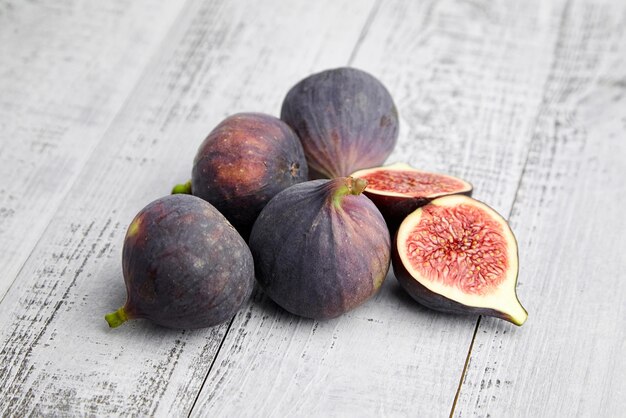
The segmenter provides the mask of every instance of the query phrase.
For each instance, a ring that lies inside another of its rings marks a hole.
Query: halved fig
[[[439,197],[455,194],[471,196],[472,190],[472,185],[466,181],[452,176],[428,172],[416,169],[405,163],[397,163],[391,165],[360,170],[351,175],[368,181],[368,186],[364,193],[372,200],[381,212],[391,229],[395,229],[409,213]]]
[[[416,210],[403,221],[398,230],[394,242],[393,268],[400,285],[417,301],[425,306],[436,310],[455,313],[472,313],[497,317],[519,325],[524,324],[528,314],[517,299],[516,288],[518,272],[518,256],[516,240],[506,221],[495,211],[483,203],[462,195],[453,195],[439,198]]]

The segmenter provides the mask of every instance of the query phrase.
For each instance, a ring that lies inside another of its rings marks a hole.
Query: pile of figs
[[[397,142],[399,122],[395,105],[386,87],[370,74],[354,68],[338,68],[311,75],[293,86],[283,101],[280,118],[260,113],[239,113],[225,119],[210,132],[197,151],[189,182],[175,186],[171,195],[156,200],[140,211],[128,228],[123,247],[123,271],[128,299],[122,308],[104,317],[112,328],[130,319],[146,318],[164,327],[187,329],[213,326],[231,319],[251,295],[255,282],[279,306],[296,315],[317,319],[334,318],[364,303],[380,289],[391,264],[399,284],[414,300],[429,308],[445,312],[490,315],[521,325],[528,315],[516,297],[518,260],[516,240],[506,221],[487,205],[471,198],[472,184],[452,176],[427,172],[401,163],[383,166]]]

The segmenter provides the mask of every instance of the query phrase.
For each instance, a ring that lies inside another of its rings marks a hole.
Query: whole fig
[[[301,316],[318,319],[333,318],[361,304],[376,293],[386,276],[390,263],[390,236],[383,217],[373,203],[361,193],[367,185],[364,180],[349,177],[330,180],[316,180],[298,184],[276,195],[261,212],[253,228],[249,243],[255,262],[256,276],[260,285],[268,296],[287,311]]]
[[[185,187],[176,187],[174,191],[190,192],[214,205],[246,239],[257,216],[268,201],[279,192],[292,185],[306,180],[308,176],[308,169],[301,143],[292,129],[281,120],[272,116],[258,113],[240,113],[228,117],[215,128],[201,144],[194,160],[191,182]]]
[[[237,232],[215,208],[203,200],[190,195],[173,195],[156,200],[142,209],[129,226],[123,246],[123,271],[127,292],[127,301],[123,307],[105,317],[111,327],[115,327],[130,319],[147,318],[160,325],[171,328],[200,328],[216,325],[232,317],[251,294],[254,281],[253,259],[247,245]]]
[[[307,77],[290,89],[282,104],[281,118],[295,130],[302,142],[308,163],[311,178],[330,178],[347,176],[357,170],[381,165],[392,151],[396,143],[398,134],[398,114],[390,94],[381,82],[371,75],[358,69],[345,67],[324,71]]]

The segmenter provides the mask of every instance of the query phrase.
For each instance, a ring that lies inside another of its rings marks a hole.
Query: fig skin
[[[188,195],[171,195],[154,201],[140,211],[128,228],[123,249],[123,271],[127,292],[127,300],[123,308],[104,317],[112,328],[129,319],[146,318],[161,326],[178,329],[190,329],[214,326],[231,318],[249,297],[253,289],[254,279],[253,261],[249,248],[234,228],[213,206],[199,198]]]
[[[309,167],[310,178],[331,178],[347,176],[357,170],[381,165],[392,151],[397,141],[399,124],[397,110],[390,94],[381,82],[371,75],[355,68],[343,67],[314,74],[302,80],[290,89],[283,102],[281,112],[281,118],[296,131],[302,142]]]
[[[380,170],[392,173],[394,170],[403,171],[416,172],[444,178],[451,178],[465,184],[465,188],[450,192],[436,192],[435,190],[417,196],[403,195],[392,195],[373,190],[371,187],[365,190],[364,194],[373,201],[385,219],[391,232],[394,233],[405,218],[416,209],[425,205],[437,198],[448,195],[457,194],[472,197],[473,187],[469,182],[462,179],[446,175],[418,170],[407,164],[401,163],[397,163],[387,166],[383,166],[360,170],[352,174],[353,177],[366,177],[367,175]]]
[[[271,198],[288,187],[307,180],[308,169],[302,146],[294,131],[281,120],[272,116],[258,113],[239,113],[226,118],[211,132],[201,145],[194,160],[191,183],[191,192],[212,204],[229,220],[246,240],[259,213]]]
[[[338,178],[331,180],[315,180],[293,186],[274,197],[262,211],[253,228],[249,243],[254,258],[257,281],[268,296],[287,311],[300,316],[317,319],[327,319],[336,317],[360,305],[376,293],[385,279],[390,263],[390,236],[381,214],[371,201],[360,193],[366,184],[362,179]]]
[[[389,196],[374,194],[366,194],[378,208],[386,221],[389,229],[392,233],[395,232],[401,223],[407,215],[416,209],[429,203],[432,199],[424,197],[419,197],[403,198],[395,196]],[[471,196],[471,191],[466,195]]]

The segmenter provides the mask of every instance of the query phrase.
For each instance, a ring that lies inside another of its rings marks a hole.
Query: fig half
[[[382,213],[391,229],[395,229],[409,213],[439,197],[454,194],[459,194],[471,196],[472,190],[472,185],[466,181],[452,176],[429,172],[416,169],[405,163],[397,163],[391,165],[360,170],[351,175],[368,180],[368,187],[364,193],[372,200]]]
[[[288,311],[297,315],[318,319],[333,318],[358,306],[376,293],[385,279],[390,263],[390,236],[382,216],[375,205],[361,193],[366,186],[364,179],[338,178],[331,180],[318,180],[297,184],[276,195],[261,212],[253,228],[249,243],[254,258],[256,278],[267,295],[279,305]]]
[[[329,70],[314,74],[304,79],[291,88],[282,103],[281,118],[295,130],[302,142],[309,167],[310,178],[331,178],[347,176],[359,169],[381,165],[393,150],[397,140],[399,124],[397,110],[390,94],[383,84],[370,74],[354,68],[344,67]]]
[[[517,299],[516,288],[518,272],[518,256],[516,240],[506,221],[490,207],[469,197],[458,195],[440,197],[416,210],[401,223],[394,241],[393,268],[400,285],[417,301],[428,308],[453,313],[471,313],[497,317],[519,325],[524,324],[528,314]]]

